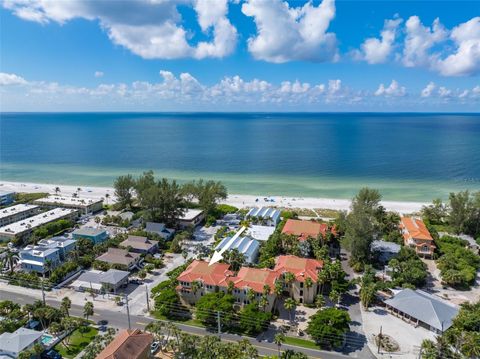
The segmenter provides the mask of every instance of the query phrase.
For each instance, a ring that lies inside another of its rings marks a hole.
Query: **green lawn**
[[[167,317],[160,314],[155,311],[154,311],[150,314],[155,318],[161,320],[171,321],[183,324],[188,325],[199,327],[205,327],[201,322],[201,321],[194,319],[180,319],[182,318],[176,319],[175,318],[171,319],[167,318]]]
[[[292,337],[286,336],[285,339],[285,344],[294,345],[306,348],[313,349],[320,349],[320,347],[315,344],[315,342],[308,340]]]
[[[57,351],[65,358],[73,358],[85,348],[92,340],[98,333],[97,329],[89,326],[85,332],[79,331],[83,328],[76,329],[70,336],[70,339],[68,343],[68,347],[66,347],[60,342],[53,348]]]

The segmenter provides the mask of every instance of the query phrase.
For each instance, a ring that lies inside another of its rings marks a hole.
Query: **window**
[[[302,282],[300,282],[300,288],[303,288],[304,283]]]
[[[303,290],[300,290],[300,296],[303,296]]]

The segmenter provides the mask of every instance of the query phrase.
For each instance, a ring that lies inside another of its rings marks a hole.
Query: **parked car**
[[[159,348],[160,343],[157,341],[156,341],[151,344],[151,354],[155,354]]]
[[[41,356],[42,359],[62,359],[62,356],[56,351],[52,349],[45,353],[45,351]]]

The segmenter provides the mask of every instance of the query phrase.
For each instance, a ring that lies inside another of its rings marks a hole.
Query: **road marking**
[[[141,322],[137,322],[134,324],[140,325],[144,325],[145,326],[149,324],[150,323]]]

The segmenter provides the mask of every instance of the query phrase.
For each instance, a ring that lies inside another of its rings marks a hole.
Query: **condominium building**
[[[101,228],[90,227],[86,226],[88,227],[83,227],[76,230],[72,233],[72,237],[77,240],[84,238],[90,240],[93,244],[97,244],[102,243],[108,239],[109,238],[109,234],[106,230]]]
[[[178,280],[179,284],[176,289],[184,302],[192,305],[204,294],[220,291],[229,292],[234,296],[236,304],[240,306],[250,303],[252,299],[260,302],[262,295],[266,297],[268,303],[265,307],[266,310],[272,310],[277,296],[274,291],[276,282],[280,281],[283,285],[284,290],[299,303],[313,303],[316,296],[319,292],[319,287],[317,283],[318,273],[323,268],[323,263],[314,259],[302,258],[290,255],[277,257],[275,269],[243,267],[236,273],[231,270],[228,264],[222,263],[209,264],[209,262],[196,260],[191,263],[184,272],[179,275]],[[287,272],[292,273],[294,277],[293,282],[286,283],[285,276]],[[311,280],[310,285],[306,285],[307,278]]]
[[[12,191],[0,191],[0,206],[5,206],[10,204],[14,202],[16,193]]]
[[[74,219],[77,215],[77,211],[73,209],[60,208],[56,208],[45,212],[41,213],[31,217],[0,227],[0,241],[6,241],[18,238],[24,238],[31,234],[36,228],[51,222],[62,219]]]
[[[255,207],[250,209],[248,213],[246,214],[246,218],[253,220],[255,224],[256,223],[268,226],[272,226],[274,227],[280,222],[281,210],[269,207]]]
[[[83,197],[72,197],[57,195],[50,195],[50,196],[39,199],[33,202],[36,204],[48,207],[58,207],[74,209],[78,210],[79,213],[83,215],[84,214],[94,213],[103,210],[103,200]]]
[[[22,220],[34,215],[41,209],[37,206],[28,204],[19,204],[16,205],[0,209],[0,227],[12,223]]]

